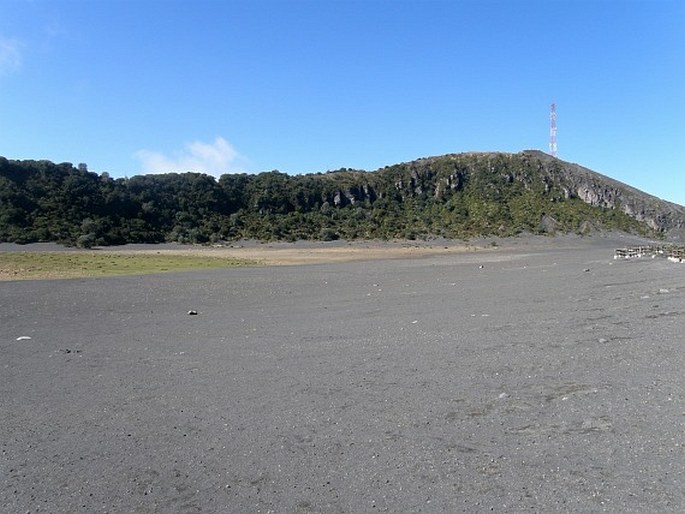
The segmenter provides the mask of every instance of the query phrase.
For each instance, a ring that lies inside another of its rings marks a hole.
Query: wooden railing
[[[665,244],[661,245],[643,245],[621,248],[615,250],[614,259],[633,258],[650,257],[654,258],[663,256],[674,262],[685,262],[685,245]]]

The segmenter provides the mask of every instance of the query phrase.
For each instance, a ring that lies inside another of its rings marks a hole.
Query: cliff
[[[685,240],[685,207],[662,200],[576,164],[561,161],[539,151],[526,151],[514,154],[497,152],[453,154],[419,159],[370,171],[344,169],[315,174],[289,175],[275,171],[256,174],[226,174],[219,179],[199,173],[148,175],[117,179],[66,163],[54,164],[48,161],[12,161],[0,157],[0,241],[55,241],[82,246],[165,241],[201,243],[244,238],[273,239],[465,238],[489,235],[508,236],[525,232],[548,234],[571,232],[585,234],[600,230],[616,230],[675,240]]]

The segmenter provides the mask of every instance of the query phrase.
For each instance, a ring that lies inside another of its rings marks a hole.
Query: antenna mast
[[[550,153],[553,157],[557,158],[557,141],[556,136],[557,132],[555,103],[553,102],[550,107],[550,138],[549,147]]]

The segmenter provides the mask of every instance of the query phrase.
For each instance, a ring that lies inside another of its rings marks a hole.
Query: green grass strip
[[[218,256],[201,256],[162,254],[151,254],[92,252],[0,252],[0,279],[10,280],[33,279],[47,279],[110,276],[158,273],[235,267],[257,265],[256,261],[245,260]]]

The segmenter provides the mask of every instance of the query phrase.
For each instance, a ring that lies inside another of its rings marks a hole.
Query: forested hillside
[[[466,238],[481,235],[512,235],[526,231],[534,233],[585,232],[600,229],[617,229],[640,233],[662,234],[685,225],[685,210],[588,171],[533,151],[516,154],[492,153],[447,155],[390,166],[373,172],[345,169],[324,173],[292,176],[275,171],[256,174],[225,174],[218,180],[208,175],[193,173],[136,176],[118,179],[88,171],[84,165],[27,160],[17,161],[0,157],[0,241],[28,242],[55,241],[84,247],[139,242],[161,242],[202,243],[245,238],[294,240],[298,239],[415,238],[431,237]],[[640,207],[628,201],[640,197]]]

